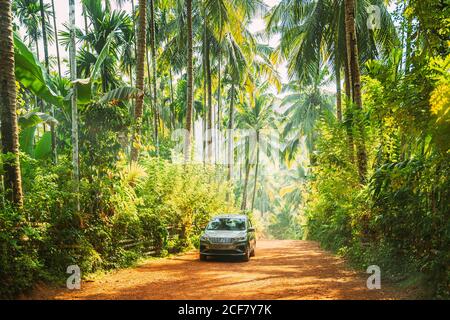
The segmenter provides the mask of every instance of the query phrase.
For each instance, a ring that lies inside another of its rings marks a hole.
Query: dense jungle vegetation
[[[312,239],[343,256],[361,270],[376,264],[394,281],[417,285],[426,297],[448,298],[450,293],[450,210],[449,206],[450,76],[450,7],[447,0],[298,0],[172,0],[0,0],[0,121],[1,125],[0,194],[0,298],[13,298],[31,289],[38,281],[61,282],[69,265],[78,265],[84,274],[128,266],[149,254],[163,256],[196,246],[202,229],[213,214],[245,212],[253,216],[260,237],[283,239]]]

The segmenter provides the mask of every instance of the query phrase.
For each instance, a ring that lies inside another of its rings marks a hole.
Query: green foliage
[[[349,161],[347,140],[344,127],[332,121],[324,121],[318,125],[319,139],[311,186],[312,190],[308,205],[308,227],[309,237],[320,241],[326,247],[339,252],[362,268],[372,264],[379,265],[385,273],[395,279],[402,279],[421,274],[424,280],[424,292],[429,296],[444,297],[449,295],[450,256],[449,181],[448,141],[444,142],[440,137],[447,125],[444,120],[439,121],[448,108],[445,99],[440,98],[444,80],[441,72],[425,67],[435,61],[415,61],[417,70],[404,77],[395,73],[398,60],[391,58],[386,60],[368,63],[369,75],[364,78],[364,113],[370,162],[372,166],[368,185],[360,186],[356,178],[355,166]]]
[[[23,211],[18,212],[6,206],[2,207],[0,218],[0,248],[1,252],[0,265],[1,297],[11,298],[32,287],[36,281],[44,279],[64,283],[66,268],[70,265],[78,265],[84,275],[97,270],[129,266],[152,250],[158,255],[178,252],[197,243],[201,232],[213,214],[234,211],[225,201],[227,188],[213,179],[215,172],[202,166],[183,166],[148,157],[139,165],[130,166],[123,160],[108,163],[110,170],[106,170],[106,162],[100,161],[93,167],[82,171],[83,178],[80,187],[81,212],[77,212],[71,177],[71,163],[61,156],[58,165],[52,165],[23,155],[22,163],[24,182],[25,202]]]
[[[279,213],[272,216],[270,224],[268,227],[268,231],[271,236],[276,239],[285,240],[300,240],[302,237],[302,229],[298,220],[297,222],[298,216],[292,214],[289,208],[286,208]]]
[[[63,98],[57,94],[47,74],[44,69],[33,54],[16,34],[14,37],[15,61],[15,68],[16,78],[18,82],[37,96],[49,103],[58,106],[62,106]]]
[[[28,224],[22,215],[5,205],[0,212],[0,249],[0,280],[2,284],[0,287],[0,297],[10,299],[14,297],[25,290],[29,289],[40,269],[41,265],[37,256],[37,252],[31,245],[32,241],[39,238],[39,233]]]

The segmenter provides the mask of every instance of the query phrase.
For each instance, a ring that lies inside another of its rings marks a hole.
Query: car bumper
[[[247,247],[248,247],[246,242],[241,242],[230,244],[215,244],[207,242],[200,242],[200,254],[211,256],[220,256],[224,255],[231,256],[245,256],[247,252]]]

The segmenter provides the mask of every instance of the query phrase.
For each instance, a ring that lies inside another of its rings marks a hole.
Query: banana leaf
[[[61,107],[63,103],[63,97],[58,95],[46,72],[34,55],[20,39],[15,33],[14,38],[15,62],[15,70],[16,80],[21,83],[21,85],[29,90],[34,94],[48,103],[56,106]]]

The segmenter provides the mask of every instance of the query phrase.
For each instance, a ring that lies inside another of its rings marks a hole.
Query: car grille
[[[222,244],[226,244],[233,243],[233,238],[226,238],[212,237],[214,238],[209,238],[210,242],[213,243]]]

